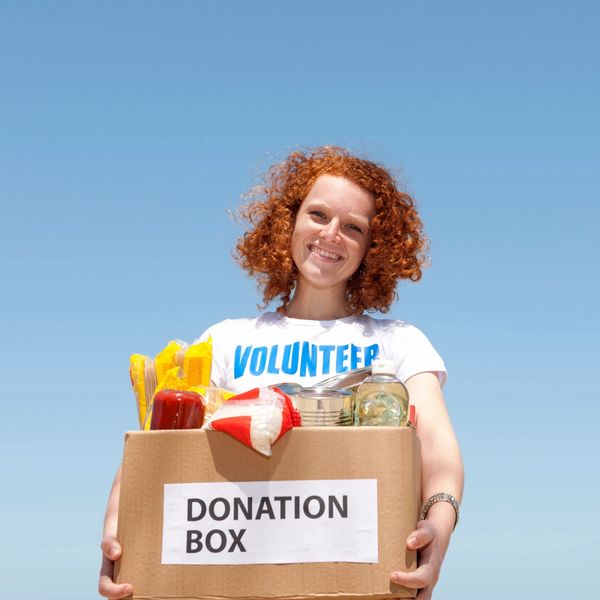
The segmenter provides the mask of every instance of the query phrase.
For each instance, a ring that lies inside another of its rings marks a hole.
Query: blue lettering
[[[271,349],[269,356],[267,371],[270,374],[279,374],[279,370],[276,366],[276,362],[278,351],[279,346],[274,344]]]
[[[345,345],[337,346],[336,359],[336,372],[339,373],[347,371],[348,367],[346,363],[348,358],[348,351],[349,345],[347,344]]]
[[[379,353],[379,349],[378,344],[373,344],[373,345],[365,347],[364,352],[365,350],[365,355],[364,366],[370,366],[373,360],[377,357]]]
[[[317,346],[304,341],[302,347],[300,367],[300,376],[307,376],[307,369],[310,376],[316,376],[317,372]]]
[[[293,374],[297,373],[298,369],[298,364],[299,350],[300,342],[296,342],[292,345],[288,344],[284,346],[284,352],[282,364],[281,368],[284,373],[289,374]]]
[[[359,366],[360,360],[361,347],[352,344],[350,348],[350,368],[355,369]]]
[[[335,346],[331,345],[320,345],[318,349],[322,352],[323,358],[322,373],[325,375],[330,373],[331,366],[330,361],[331,352],[335,350]]]
[[[267,356],[267,348],[263,346],[264,347],[258,347],[253,350],[250,362],[250,370],[251,374],[257,376],[262,374],[265,368]]]
[[[234,365],[234,378],[238,378],[244,375],[251,350],[253,346],[247,346],[244,350],[242,354],[241,350],[241,346],[237,346],[235,350]]]

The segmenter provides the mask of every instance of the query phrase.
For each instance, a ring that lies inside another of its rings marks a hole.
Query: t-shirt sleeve
[[[389,351],[398,367],[397,376],[404,382],[414,375],[425,372],[432,372],[436,374],[442,388],[447,381],[447,371],[443,360],[424,333],[414,326],[407,324],[401,324],[395,330],[391,340],[391,347]]]

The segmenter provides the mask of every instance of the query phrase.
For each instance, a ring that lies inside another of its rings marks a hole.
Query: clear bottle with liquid
[[[408,419],[408,406],[409,402],[408,391],[402,382],[398,380],[394,373],[394,364],[392,360],[384,359],[376,359],[372,365],[372,374],[362,382],[357,391],[354,412],[354,426],[406,426]]]

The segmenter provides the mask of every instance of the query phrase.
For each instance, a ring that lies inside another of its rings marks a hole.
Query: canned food
[[[287,395],[292,396],[303,388],[300,384],[292,382],[285,382],[279,383],[270,387],[275,387]]]
[[[353,412],[352,401],[353,393],[344,389],[315,387],[297,389],[291,396],[293,403],[302,416],[302,426],[343,426],[352,425],[352,416]]]

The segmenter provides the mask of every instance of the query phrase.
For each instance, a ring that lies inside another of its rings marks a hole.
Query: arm
[[[464,478],[462,461],[458,445],[446,407],[437,376],[433,373],[420,373],[407,380],[406,385],[409,392],[411,403],[415,405],[417,417],[417,432],[421,441],[422,457],[422,498],[424,502],[436,492],[447,492],[456,497],[459,503],[462,497]],[[438,502],[431,507],[426,520],[418,523],[417,530],[410,534],[407,540],[407,548],[418,550],[418,568],[411,573],[395,572],[390,576],[393,581],[404,586],[421,589],[417,597],[421,600],[429,599],[439,576],[439,572],[448,546],[455,521],[454,509],[446,502]]]
[[[101,545],[103,555],[99,583],[99,592],[101,596],[112,599],[122,598],[132,594],[134,588],[129,584],[115,584],[113,579],[114,575],[114,561],[118,559],[121,555],[121,546],[116,540],[121,477],[121,465],[115,476],[109,497],[104,521],[103,538]]]

